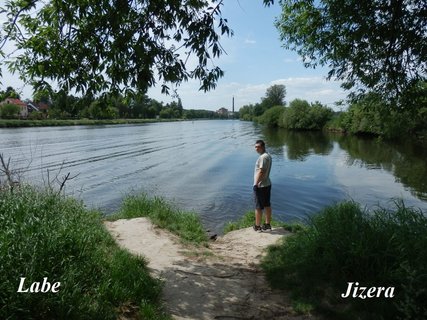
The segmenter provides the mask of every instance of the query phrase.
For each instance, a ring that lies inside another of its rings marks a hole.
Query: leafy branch
[[[217,67],[211,68],[208,63],[226,53],[220,42],[221,36],[232,36],[232,32],[221,12],[222,0],[176,1],[172,0],[158,1],[132,0],[102,1],[78,0],[44,2],[40,0],[10,0],[3,11],[7,16],[6,30],[7,34],[2,40],[0,51],[7,41],[14,41],[20,49],[20,53],[9,62],[9,68],[17,72],[39,90],[50,89],[49,80],[57,82],[60,90],[68,92],[72,89],[84,94],[93,95],[108,91],[113,92],[134,90],[144,92],[158,81],[162,83],[163,93],[169,93],[168,84],[179,85],[190,78],[198,79],[201,83],[200,90],[208,91],[214,88],[219,78],[223,76],[222,70]],[[189,56],[196,56],[198,64],[194,67],[187,64]],[[24,13],[33,7],[38,8],[36,13]],[[177,50],[185,48],[186,52],[180,55]]]

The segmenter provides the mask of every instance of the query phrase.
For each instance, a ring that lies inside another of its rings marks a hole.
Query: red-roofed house
[[[46,118],[48,113],[49,105],[43,102],[37,102],[39,103],[29,101],[27,104],[28,112],[30,114],[34,112],[39,112],[43,115],[41,115],[42,119],[43,117]]]
[[[27,118],[28,114],[28,110],[27,103],[24,102],[19,99],[13,98],[7,98],[1,102],[0,101],[0,105],[9,104],[15,105],[19,107],[20,109],[20,111],[19,116],[22,118]]]

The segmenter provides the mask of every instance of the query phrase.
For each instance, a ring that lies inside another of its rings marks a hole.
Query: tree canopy
[[[282,12],[276,23],[285,47],[296,51],[301,55],[306,66],[314,68],[319,65],[330,67],[328,77],[344,81],[344,88],[353,89],[355,93],[362,93],[366,91],[378,92],[389,101],[396,101],[406,91],[420,82],[426,80],[427,68],[427,7],[425,1],[403,0],[372,0],[368,1],[352,0],[345,1],[337,0],[280,0]],[[272,4],[274,0],[265,0],[265,4]]]
[[[1,90],[0,93],[0,102],[8,98],[13,98],[20,99],[20,96],[14,88],[10,86],[8,86],[5,91]]]
[[[274,106],[281,106],[285,104],[286,89],[285,85],[277,84],[271,86],[267,88],[265,96],[262,100],[262,103],[267,105],[266,109],[270,108]]]
[[[206,91],[214,88],[218,79],[223,75],[223,71],[214,64],[214,60],[224,53],[219,37],[233,35],[221,13],[222,0],[71,0],[65,1],[9,0],[1,11],[7,20],[0,35],[0,50],[3,50],[6,42],[11,41],[15,43],[18,49],[15,57],[8,62],[8,66],[12,71],[17,72],[37,89],[49,88],[51,80],[57,83],[60,90],[68,91],[72,89],[87,94],[127,89],[145,92],[147,88],[160,81],[163,93],[169,93],[171,85],[177,85],[191,78],[200,80],[200,89]]]

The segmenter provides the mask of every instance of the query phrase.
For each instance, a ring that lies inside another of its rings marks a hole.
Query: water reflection
[[[297,131],[288,131],[283,129],[265,128],[262,133],[265,137],[272,153],[277,153],[282,152],[283,146],[286,146],[286,150],[287,158],[291,160],[305,161],[311,154],[328,155],[333,150],[333,143],[326,135],[321,132],[317,132],[309,131],[305,132]]]
[[[332,134],[331,138],[337,141],[342,149],[347,151],[348,155],[348,165],[362,165],[369,169],[383,169],[393,174],[397,181],[407,187],[414,196],[427,201],[427,150],[423,145],[410,141],[405,143],[387,142],[373,138],[363,138],[352,136],[333,136]]]
[[[265,128],[261,131],[269,145],[272,153],[277,155],[282,154],[284,150],[286,155],[289,160],[305,161],[312,155],[322,155],[326,156],[330,154],[334,148],[334,142],[338,143],[339,147],[347,152],[346,165],[363,167],[370,170],[378,169],[387,171],[394,175],[396,182],[401,183],[410,190],[411,194],[416,197],[423,200],[427,200],[427,149],[425,145],[411,141],[407,141],[403,143],[384,141],[380,139],[370,137],[362,137],[330,133],[307,131],[288,131],[283,129]]]

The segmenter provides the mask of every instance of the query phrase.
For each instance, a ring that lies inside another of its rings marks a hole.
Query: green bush
[[[251,104],[252,105],[246,105],[240,108],[239,111],[239,118],[244,121],[252,121],[255,115],[254,114],[255,110],[255,106]]]
[[[93,119],[114,119],[118,118],[118,113],[119,115],[118,109],[110,104],[109,104],[103,100],[96,100],[92,102],[88,108],[84,108],[79,114],[80,117],[87,117]]]
[[[19,118],[20,110],[19,106],[12,104],[7,103],[1,106],[0,107],[0,114],[2,118],[7,119]]]
[[[288,109],[286,108],[279,122],[279,126],[287,129],[304,130],[321,130],[324,126],[328,120],[332,119],[333,112],[331,109],[324,106],[319,103],[309,104],[306,100],[296,99],[290,102]]]
[[[28,119],[31,120],[43,120],[45,117],[43,113],[39,111],[34,111],[30,113],[29,112]]]
[[[0,192],[0,223],[1,227],[0,238],[0,319],[117,319],[120,308],[130,304],[140,308],[142,313],[148,303],[153,309],[158,310],[159,298],[161,287],[159,282],[150,277],[144,260],[118,248],[114,241],[103,225],[99,213],[86,210],[83,204],[73,199],[63,197],[49,191],[37,191],[30,187],[18,187],[12,191],[4,190]],[[61,282],[59,293],[17,293],[20,277],[26,277],[27,287],[31,282],[41,281],[47,276],[49,282]],[[159,319],[162,313],[156,312],[158,316],[151,319]]]
[[[344,123],[344,119],[346,115],[346,113],[344,112],[336,112],[332,117],[325,125],[325,129],[330,131],[341,132],[343,133],[346,132],[346,131]]]
[[[365,134],[379,136],[389,139],[394,139],[407,136],[424,136],[427,123],[427,106],[424,100],[420,99],[412,101],[411,102],[419,104],[399,108],[391,105],[385,101],[377,94],[369,93],[358,101],[351,104],[347,111],[341,113],[328,123],[327,128],[335,130],[340,129],[353,134]]]
[[[337,314],[342,310],[346,310],[345,317],[351,319],[423,319],[427,314],[425,303],[427,296],[425,285],[427,278],[427,219],[421,211],[405,207],[402,203],[398,203],[394,211],[379,209],[370,213],[361,209],[358,205],[352,202],[346,202],[325,209],[320,213],[309,220],[307,228],[293,236],[287,238],[281,245],[271,248],[262,265],[272,286],[290,289],[296,297]],[[346,291],[347,282],[357,282],[366,287],[394,286],[396,296],[392,299],[383,298],[373,299],[342,299],[340,295]]]
[[[278,127],[279,125],[280,120],[285,110],[285,106],[275,106],[265,111],[261,116],[257,117],[257,121],[262,124],[264,124],[270,127]]]

